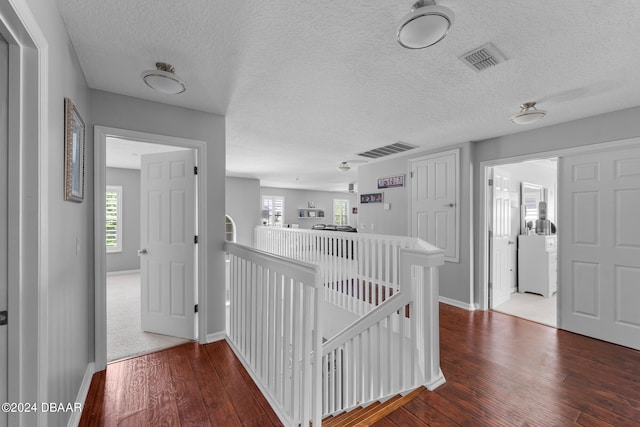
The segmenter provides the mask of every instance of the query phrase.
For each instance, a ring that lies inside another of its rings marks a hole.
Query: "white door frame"
[[[207,142],[102,126],[94,126],[94,165],[95,175],[94,179],[95,261],[95,363],[97,371],[105,369],[107,360],[106,305],[106,256],[104,218],[100,213],[105,212],[106,164],[106,137],[115,137],[144,142],[196,149],[196,164],[200,167],[198,171],[197,190],[197,224],[198,234],[203,237],[200,241],[196,262],[197,270],[198,341],[203,344],[207,342],[207,271],[207,247],[206,243],[208,214],[206,201],[207,187],[206,168],[202,167],[206,165],[207,151]]]
[[[46,356],[48,345],[48,301],[46,297],[48,288],[48,201],[49,124],[48,42],[26,2],[0,2],[0,30],[9,45],[9,88],[8,205],[8,241],[12,242],[8,249],[8,304],[10,308],[8,326],[8,400],[13,403],[28,400],[47,402],[47,384],[48,360]],[[46,413],[8,413],[9,425],[47,425]]]
[[[488,176],[488,168],[513,163],[517,163],[529,160],[555,157],[559,157],[596,151],[600,151],[639,145],[640,137],[599,143],[523,155],[480,162],[480,183],[482,187],[480,191],[479,213],[480,219],[479,236],[479,258],[480,264],[478,268],[480,280],[479,299],[476,306],[480,310],[488,310],[488,270],[489,266],[488,239],[489,226],[488,222],[489,214],[488,209],[493,209],[487,201],[491,199],[488,194],[489,188],[487,184]],[[562,194],[557,193],[558,204],[556,208],[556,217],[560,208]],[[559,275],[562,263],[558,253],[558,273]],[[561,319],[558,318],[557,328],[561,328]],[[558,233],[562,232],[559,226]]]
[[[408,225],[407,236],[413,236],[413,213],[414,205],[412,192],[415,184],[411,176],[414,164],[421,161],[445,156],[454,155],[454,159],[456,169],[455,174],[455,186],[454,227],[455,256],[445,256],[445,262],[460,263],[460,257],[461,238],[460,233],[460,222],[461,215],[460,211],[461,187],[461,179],[462,175],[461,166],[461,147],[426,154],[407,159],[407,176],[409,176],[407,188],[409,200],[408,219]]]

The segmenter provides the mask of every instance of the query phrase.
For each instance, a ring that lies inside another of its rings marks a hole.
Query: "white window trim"
[[[348,199],[333,199],[332,209],[333,217],[333,223],[337,225],[350,225],[350,215],[349,211],[350,207],[350,204]],[[344,216],[346,221],[344,224],[340,224],[337,220],[336,211],[336,204],[339,203],[344,203],[345,205],[345,211]]]
[[[117,225],[116,234],[117,246],[106,246],[106,253],[117,253],[123,251],[122,238],[122,226],[123,222],[122,213],[122,207],[123,203],[122,199],[123,195],[123,186],[107,185],[106,188],[106,193],[116,193],[117,201],[117,210],[116,221]],[[106,226],[106,198],[105,196],[105,228]]]
[[[264,218],[268,220],[267,225],[272,226],[283,227],[285,222],[285,196],[262,195],[262,202],[263,210],[269,212],[268,218]],[[279,224],[278,225],[275,216],[275,210],[276,200],[280,200],[281,202],[282,211],[281,212]],[[274,209],[265,209],[265,200],[270,199],[271,203]]]

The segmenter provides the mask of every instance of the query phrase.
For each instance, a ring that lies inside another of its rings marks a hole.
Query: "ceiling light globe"
[[[144,82],[151,88],[162,93],[169,94],[178,94],[184,92],[186,89],[186,83],[173,72],[173,65],[162,63],[156,63],[157,69],[155,70],[147,70],[142,73],[141,76]]]
[[[348,164],[347,162],[341,162],[338,166],[338,170],[342,171],[343,172],[349,171],[351,168]]]
[[[400,45],[409,49],[422,49],[434,45],[444,38],[448,33],[454,21],[454,13],[446,7],[434,5],[427,5],[413,10],[403,18],[397,34],[397,40]]]
[[[512,123],[520,125],[525,125],[533,123],[540,119],[546,115],[546,110],[539,110],[535,108],[536,102],[529,102],[521,105],[521,112],[511,117],[510,120]]]

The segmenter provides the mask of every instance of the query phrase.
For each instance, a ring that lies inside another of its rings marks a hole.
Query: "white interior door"
[[[195,154],[193,149],[173,152],[142,155],[141,170],[141,244],[139,253],[141,257],[141,312],[142,330],[189,339],[195,338],[194,314],[195,298],[195,256],[196,246],[194,238],[196,234],[195,223],[195,194],[196,176],[194,172]]]
[[[560,158],[560,220],[558,226],[560,262],[560,328],[630,347],[640,349],[640,227],[637,222],[640,217],[640,147]]]
[[[458,173],[458,150],[455,150],[410,160],[411,174],[411,236],[418,237],[444,250],[445,260],[455,262],[459,261],[458,248],[458,220],[459,216],[458,195],[459,184]]]
[[[0,35],[0,172],[0,220],[0,404],[8,401],[8,326],[6,322],[6,317],[8,309],[8,219],[7,215],[8,207],[8,178],[7,174],[8,166],[8,44]],[[7,415],[3,410],[0,414],[0,427],[6,426],[8,422]]]
[[[517,236],[513,228],[513,217],[512,198],[517,193],[517,189],[509,172],[496,167],[493,168],[492,205],[492,228],[490,282],[491,308],[496,307],[508,300],[515,287],[516,268],[515,264],[516,256],[516,242]]]

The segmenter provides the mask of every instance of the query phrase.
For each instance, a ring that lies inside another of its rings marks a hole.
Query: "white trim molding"
[[[222,331],[220,332],[219,332],[207,334],[206,339],[206,344],[211,343],[219,341],[228,339],[226,332]]]
[[[49,252],[48,219],[49,121],[49,46],[46,37],[26,1],[9,0],[0,3],[0,25],[3,35],[9,46],[9,115],[8,178],[9,182],[8,201],[8,241],[17,243],[8,247],[8,305],[13,309],[9,312],[8,335],[8,400],[15,402],[33,401],[46,402],[48,394],[48,358],[46,352],[48,348],[48,256]],[[40,411],[36,413],[8,414],[9,425],[47,425],[47,415]]]
[[[489,303],[488,299],[489,291],[488,287],[489,267],[488,238],[489,227],[488,220],[488,213],[490,197],[488,193],[489,189],[487,184],[489,176],[488,171],[491,167],[537,159],[556,157],[562,157],[570,155],[609,150],[640,145],[640,137],[636,137],[619,140],[610,141],[535,153],[482,161],[479,165],[480,190],[479,210],[479,227],[478,231],[479,245],[478,264],[477,268],[479,281],[479,300],[475,302],[479,310],[489,310]],[[557,191],[558,204],[557,211],[561,208],[562,195]],[[558,267],[562,261],[559,255],[558,260]],[[558,325],[562,324],[559,317]]]
[[[82,408],[84,408],[86,400],[91,383],[93,375],[95,372],[95,363],[89,363],[85,371],[82,382],[75,400],[73,403],[76,404],[80,404]],[[73,411],[70,417],[67,425],[70,427],[78,426],[79,424],[82,413],[82,411]]]
[[[94,236],[95,252],[95,360],[96,370],[106,369],[107,355],[106,307],[106,254],[104,224],[104,217],[105,207],[106,171],[106,139],[110,136],[124,138],[130,140],[189,148],[196,150],[196,165],[207,165],[207,143],[203,141],[168,136],[117,128],[95,125],[94,130],[94,218],[95,232]],[[206,244],[198,245],[197,264],[197,297],[198,311],[197,334],[199,343],[203,344],[207,343],[207,317],[208,249]],[[197,226],[198,234],[202,236],[208,236],[207,178],[207,168],[202,167],[198,169],[197,196]],[[203,238],[203,243],[208,240]]]
[[[140,273],[140,269],[135,269],[137,270],[127,270],[117,271],[107,272],[106,275],[107,277],[124,275],[133,274],[138,274]]]
[[[445,297],[440,296],[439,299],[440,302],[449,305],[464,309],[470,311],[475,311],[476,309],[476,305],[467,303],[453,299],[452,299]]]

